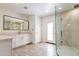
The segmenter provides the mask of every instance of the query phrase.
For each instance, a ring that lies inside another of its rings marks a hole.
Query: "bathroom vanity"
[[[13,48],[15,48],[20,47],[32,42],[31,39],[31,33],[27,32],[23,32],[19,33],[7,33],[9,34],[5,33],[1,34],[0,37],[0,56],[12,56],[13,52]]]
[[[20,47],[29,43],[31,43],[31,33],[27,31],[29,31],[29,22],[27,20],[21,19],[14,17],[6,15],[4,15],[3,18],[3,28],[4,32],[3,30],[0,34],[0,56],[11,56],[13,53],[13,48]],[[12,33],[12,31],[13,31],[13,32]]]
[[[13,48],[19,47],[25,45],[29,43],[31,43],[31,33],[19,33],[21,34],[17,34],[13,35],[12,45],[12,49]]]
[[[11,56],[12,54],[12,37],[5,35],[0,35],[0,56]]]

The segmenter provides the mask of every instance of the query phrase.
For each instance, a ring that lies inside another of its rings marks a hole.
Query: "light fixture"
[[[69,26],[72,24],[67,24]]]
[[[47,13],[49,10],[46,10]]]

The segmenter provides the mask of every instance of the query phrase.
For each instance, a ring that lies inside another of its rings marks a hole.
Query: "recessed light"
[[[49,12],[49,10],[46,10],[46,12]]]
[[[61,10],[63,8],[58,8]]]
[[[67,24],[69,26],[72,24]]]

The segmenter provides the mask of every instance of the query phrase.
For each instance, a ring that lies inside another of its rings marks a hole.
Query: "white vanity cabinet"
[[[5,35],[0,35],[0,56],[11,56],[12,54],[12,40],[13,38],[9,36]]]
[[[12,48],[15,48],[16,46],[16,41],[15,36],[12,41]]]
[[[18,34],[20,35],[16,35],[12,42],[12,47],[14,48],[22,46],[27,44],[31,42],[31,38],[30,40],[31,35],[29,34]]]
[[[17,35],[15,39],[16,39],[16,47],[18,47],[22,45],[22,41],[23,41],[22,35]]]
[[[27,44],[31,42],[31,38],[29,37],[32,37],[28,34],[24,34],[23,37],[22,45],[23,43],[23,45]]]

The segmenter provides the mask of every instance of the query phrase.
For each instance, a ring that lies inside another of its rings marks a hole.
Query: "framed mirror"
[[[3,30],[15,30],[24,31],[28,31],[29,29],[29,21],[22,19],[21,19],[14,17],[6,15],[3,15]]]

